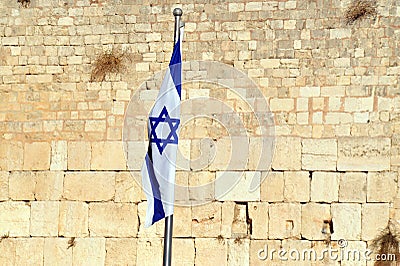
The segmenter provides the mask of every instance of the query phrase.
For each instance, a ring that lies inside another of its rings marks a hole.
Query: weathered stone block
[[[368,173],[367,178],[367,202],[393,202],[396,195],[397,189],[397,184],[398,174],[395,172],[383,172],[379,173]]]
[[[163,240],[159,238],[139,238],[137,242],[137,256],[136,265],[152,266],[155,265],[162,265],[163,251]]]
[[[129,171],[131,172],[120,172],[115,174],[115,202],[132,202],[137,203],[146,198],[143,192],[141,185],[141,175],[139,172],[135,172]]]
[[[332,240],[337,240],[341,239],[350,240],[359,240],[361,237],[361,204],[339,203],[333,203],[331,206],[333,229],[334,233],[332,235]]]
[[[227,265],[227,242],[223,239],[197,238],[195,240],[195,248],[196,252],[195,261],[195,265],[203,266],[210,265]]]
[[[279,202],[284,200],[284,181],[283,172],[270,172],[272,171],[263,173],[263,176],[266,175],[265,179],[262,181],[261,188],[261,200],[263,201],[274,202]]]
[[[301,170],[301,142],[300,138],[290,137],[278,137],[276,140],[275,152],[272,163],[272,169],[277,170]]]
[[[35,198],[35,188],[36,184],[35,179],[35,173],[33,172],[13,172],[10,174],[9,181],[9,194],[11,199],[16,200],[34,200]]]
[[[115,174],[108,172],[69,172],[65,174],[64,181],[64,192],[63,197],[69,200],[90,201],[106,201],[110,200],[114,197],[115,191]]]
[[[15,265],[43,265],[44,243],[44,238],[20,238],[15,240]]]
[[[270,204],[269,209],[269,239],[279,239],[292,237],[296,238],[300,237],[301,225],[301,205],[292,203],[278,203],[274,204]]]
[[[268,216],[268,212],[269,204],[267,203],[256,203],[250,202],[252,203],[248,203],[248,211],[249,217],[251,220],[251,227],[252,229],[251,234],[251,238],[254,239],[267,239],[268,237],[268,227],[269,223]]]
[[[339,173],[325,172],[314,172],[312,176],[311,183],[311,201],[318,202],[329,202],[338,201],[339,181],[340,175]]]
[[[294,172],[290,171],[288,172],[284,171],[284,195],[285,201],[294,202],[292,201],[303,202],[308,202],[310,199],[310,181],[309,172]]]
[[[31,215],[30,236],[58,236],[59,209],[59,202],[49,201],[35,201],[31,203]]]
[[[2,139],[2,143],[0,146],[0,170],[21,170],[23,165],[24,152],[23,145],[21,142],[11,142],[3,141]]]
[[[192,207],[192,235],[196,237],[214,237],[220,233],[221,227],[221,203],[217,202],[213,202],[208,204],[199,206]]]
[[[60,236],[69,237],[85,237],[89,235],[88,226],[88,204],[84,202],[70,201],[61,201],[60,204],[59,216],[60,218],[58,227]]]
[[[53,141],[51,145],[51,159],[50,170],[67,170],[67,142],[65,141]]]
[[[68,169],[71,170],[89,170],[90,168],[91,156],[91,144],[87,142],[80,141],[78,142],[68,142]]]
[[[330,223],[331,220],[330,205],[326,204],[309,203],[302,206],[301,232],[301,235],[305,238],[311,240],[323,240],[327,239],[331,232]]]
[[[189,187],[188,189],[189,197],[194,203],[198,202],[200,203],[213,201],[215,197],[215,183],[216,177],[215,173],[211,172],[202,171],[200,172],[188,172],[188,179]]]
[[[375,138],[355,137],[350,138],[340,138],[338,142],[338,158],[337,169],[341,171],[351,170],[352,171],[373,171],[390,170],[390,149],[391,143],[389,138]]]
[[[106,247],[105,245],[106,252],[105,265],[132,265],[136,263],[137,255],[137,238],[107,238],[106,241]],[[174,249],[176,248],[174,245]]]
[[[304,139],[302,142],[302,168],[306,170],[336,170],[337,152],[337,143],[336,139]]]
[[[192,234],[191,225],[192,221],[191,217],[192,217],[191,211],[191,207],[189,206],[175,206],[174,209],[174,225],[173,236],[176,237],[190,237]]]
[[[362,240],[370,241],[377,237],[382,230],[386,228],[389,218],[389,204],[385,203],[367,204],[362,204]]]
[[[73,248],[73,261],[72,265],[104,265],[105,262],[106,252],[105,244],[106,240],[105,238],[76,238],[75,241],[75,245]]]
[[[159,221],[152,226],[147,228],[144,226],[144,222],[146,218],[146,215],[148,206],[147,201],[143,201],[138,204],[138,205],[139,227],[137,236],[139,237],[137,238],[159,238],[163,236],[164,232],[164,230],[165,220],[163,219]],[[190,223],[191,221],[191,216],[190,218]]]
[[[261,172],[217,172],[215,184],[215,199],[222,201],[260,201],[260,182]]]
[[[227,239],[228,249],[228,255],[227,264],[230,265],[240,265],[247,266],[251,264],[249,264],[250,248],[250,240],[248,239],[229,239],[228,241]]]
[[[50,166],[50,150],[51,152],[50,144],[46,142],[35,142],[31,143],[25,143],[24,154],[24,160],[23,169],[26,170],[49,170]]]
[[[89,230],[91,236],[98,236],[121,237],[136,237],[138,230],[138,222],[137,205],[128,203],[90,203],[89,206]]]
[[[116,141],[114,142],[93,142],[92,147],[91,170],[126,170],[126,161],[124,155],[122,142]]]
[[[366,202],[367,196],[366,198],[367,192],[367,175],[364,173],[344,173],[340,175],[339,194],[339,202]]]
[[[9,172],[1,171],[0,172],[0,201],[7,200],[9,197]]]
[[[130,170],[140,170],[143,164],[144,159],[147,151],[148,145],[149,144],[143,141],[130,141],[124,144],[126,149],[126,155],[128,160],[127,163],[127,168]]]
[[[63,187],[64,173],[57,171],[53,171],[49,172],[36,172],[35,177],[35,181],[34,192],[36,200],[60,200],[62,196],[63,191]]]
[[[0,202],[0,235],[8,235],[12,237],[17,236],[22,236],[26,237],[29,236],[30,220],[30,207],[26,204],[22,202]]]
[[[68,248],[70,239],[62,238],[44,238],[44,250],[43,265],[47,266],[60,265],[72,265],[72,252],[73,248]]]
[[[172,243],[173,248],[172,251],[172,260],[171,264],[174,265],[195,265],[195,255],[194,240],[189,238],[190,239],[182,238],[173,238]]]

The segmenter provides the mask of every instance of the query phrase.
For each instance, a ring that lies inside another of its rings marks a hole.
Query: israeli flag
[[[176,163],[176,157],[178,145],[178,138],[180,119],[181,79],[182,70],[181,47],[181,42],[183,35],[183,27],[181,27],[179,39],[174,46],[172,57],[155,103],[149,115],[148,128],[149,146],[141,172],[143,188],[146,194],[148,204],[145,223],[145,227],[149,227],[156,222],[164,218],[173,214],[174,200],[174,191]]]

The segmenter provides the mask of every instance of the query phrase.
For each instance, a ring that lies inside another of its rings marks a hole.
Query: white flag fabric
[[[143,188],[146,194],[148,204],[145,223],[145,227],[149,227],[156,222],[164,218],[173,214],[174,202],[174,191],[176,163],[176,159],[180,119],[180,112],[182,61],[181,56],[181,45],[183,34],[183,27],[181,27],[179,37],[174,47],[170,63],[161,86],[157,99],[149,115],[148,127],[149,147],[141,170]]]

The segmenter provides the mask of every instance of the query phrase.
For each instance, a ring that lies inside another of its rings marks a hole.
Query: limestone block
[[[136,265],[150,266],[157,265],[162,265],[163,253],[163,240],[159,238],[139,238],[137,242],[137,256]]]
[[[275,151],[272,163],[272,169],[277,170],[301,170],[301,142],[300,138],[290,137],[278,137],[276,140],[276,144]]]
[[[262,174],[267,176],[265,178],[262,182],[261,187],[261,200],[263,201],[274,202],[278,202],[283,201],[284,197],[284,181],[283,172],[268,172]]]
[[[66,172],[64,179],[64,192],[63,197],[69,200],[90,201],[106,201],[110,200],[114,197],[115,191],[115,174],[110,172]]]
[[[123,147],[122,143],[118,141],[112,142],[96,142],[92,143],[92,147],[91,170],[126,170],[126,162],[123,151]]]
[[[349,170],[354,171],[373,171],[390,170],[390,149],[391,143],[389,138],[377,138],[355,137],[351,138],[340,138],[338,142],[338,161],[337,166],[338,170],[343,171]]]
[[[175,206],[174,209],[174,225],[173,236],[176,237],[190,237],[191,235],[191,223],[192,223],[191,219],[192,215],[191,214],[191,210],[190,206]]]
[[[280,60],[278,59],[262,59],[261,58],[260,63],[263,68],[278,68],[280,65]]]
[[[374,102],[374,98],[372,97],[363,97],[357,98],[349,97],[344,99],[344,111],[349,113],[356,112],[372,112],[373,110]]]
[[[120,172],[115,174],[115,202],[132,202],[137,203],[146,197],[145,196],[142,190],[141,183],[141,174],[138,172],[129,171],[131,172]]]
[[[30,236],[58,236],[59,211],[59,202],[51,201],[35,201],[31,203],[31,215]]]
[[[367,175],[364,173],[344,173],[340,175],[339,194],[339,202],[357,202],[361,203],[366,202],[367,184]]]
[[[138,230],[138,224],[137,205],[128,203],[90,203],[89,206],[89,229],[91,237],[92,236],[125,237],[136,237]]]
[[[331,233],[330,222],[331,220],[330,205],[326,204],[319,204],[310,202],[310,203],[303,205],[302,206],[301,231],[301,235],[305,238],[311,240],[323,240],[327,239],[327,236]]]
[[[332,235],[332,240],[337,240],[341,239],[350,240],[359,240],[361,237],[361,204],[343,203],[333,203],[331,206],[333,229],[334,233]]]
[[[90,168],[91,156],[91,144],[88,142],[78,141],[74,141],[76,142],[68,142],[68,169],[71,170],[89,170]]]
[[[44,238],[44,249],[43,254],[44,252],[43,264],[44,266],[63,265],[72,265],[72,252],[73,248],[68,248],[70,239],[64,238]]]
[[[59,216],[60,218],[58,227],[60,236],[69,237],[85,237],[89,235],[88,226],[88,204],[84,202],[72,201],[61,201],[60,204]]]
[[[16,200],[34,200],[35,198],[35,173],[33,172],[11,172],[9,179],[9,194],[11,199]]]
[[[2,142],[0,146],[0,170],[21,170],[23,165],[23,157],[24,153],[23,144],[20,142],[11,142],[3,141],[2,139]]]
[[[141,170],[145,156],[147,152],[148,144],[143,141],[130,141],[126,143],[125,142],[124,147],[128,149],[125,151],[127,155],[128,160],[127,162],[127,166],[129,170]]]
[[[271,111],[276,112],[280,112],[280,111],[284,112],[288,112],[293,110],[294,108],[294,100],[292,99],[286,99],[274,98],[270,100],[270,107]]]
[[[333,39],[339,39],[350,38],[351,36],[351,29],[330,29],[330,38]]]
[[[253,137],[253,135],[250,139],[249,153],[248,166],[249,170],[267,170],[271,169],[273,154],[272,152],[274,148],[274,143],[275,139],[272,137]]]
[[[67,170],[67,142],[65,141],[53,141],[51,144],[51,159],[50,170]]]
[[[302,142],[302,168],[306,170],[336,170],[337,152],[337,143],[336,139],[304,139]]]
[[[195,238],[195,248],[196,252],[195,261],[195,265],[203,266],[214,265],[221,265],[219,266],[227,265],[227,255],[228,257],[227,248],[227,244],[225,240],[205,238]]]
[[[279,239],[292,237],[296,238],[300,238],[301,224],[301,205],[292,203],[278,203],[274,204],[270,204],[269,209],[269,239]]]
[[[192,235],[196,237],[214,237],[220,233],[221,227],[221,214],[222,210],[221,207],[221,203],[217,202],[213,202],[205,205],[197,206],[192,207]]]
[[[227,239],[228,249],[228,259],[227,261],[228,265],[241,265],[246,266],[250,265],[249,263],[250,257],[249,259],[250,253],[250,240],[248,239],[229,239],[228,241]]]
[[[197,202],[201,203],[202,202],[209,202],[214,200],[214,196],[215,190],[214,186],[216,177],[215,178],[215,173],[211,172],[202,171],[200,172],[189,172],[188,176],[189,188],[189,197],[193,204]]]
[[[29,236],[30,218],[30,207],[26,204],[22,202],[0,202],[0,235],[7,235],[7,233],[10,237],[19,236]]]
[[[338,201],[339,182],[340,174],[331,172],[314,172],[312,176],[311,183],[311,201],[318,202],[329,202]]]
[[[300,90],[300,96],[303,97],[319,97],[321,93],[321,88],[319,87],[301,87]],[[308,108],[307,109],[308,111]]]
[[[35,188],[34,192],[36,200],[60,200],[62,196],[63,188],[64,172],[54,171],[49,172],[45,172],[36,172],[35,177]]]
[[[249,217],[251,220],[251,229],[252,227],[251,235],[251,239],[267,239],[268,237],[268,212],[269,204],[267,203],[261,202],[263,203],[250,202],[248,207],[248,211]]]
[[[9,197],[9,172],[1,171],[0,172],[0,201],[7,200]]]
[[[235,204],[234,209],[233,216],[232,229],[231,233],[233,238],[241,238],[246,237],[248,233],[247,216],[247,206],[243,204]]]
[[[43,265],[44,242],[44,238],[20,238],[15,240],[15,265]]]
[[[73,248],[73,261],[72,265],[104,265],[105,261],[106,251],[105,246],[106,238],[75,238],[75,245]]]
[[[15,239],[13,238],[4,238],[0,243],[0,251],[1,249],[0,256],[0,264],[10,266],[15,265],[16,247]]]
[[[231,238],[232,236],[232,226],[234,218],[235,213],[235,206],[236,206],[235,202],[230,201],[226,201],[222,203],[222,217],[221,232],[221,236],[225,238]]]
[[[23,169],[26,170],[49,170],[50,166],[50,154],[51,148],[49,143],[45,142],[35,142],[31,143],[25,143],[24,152],[24,157]]]
[[[222,201],[260,201],[260,182],[261,172],[217,172],[215,184],[215,199]]]
[[[280,265],[279,263],[280,261],[277,253],[281,248],[282,245],[280,240],[251,240],[250,243],[250,265],[254,266],[275,265]],[[274,250],[276,251],[272,254],[271,255],[273,249]]]
[[[371,204],[367,203],[362,205],[362,240],[368,241],[372,240],[387,226],[389,218],[389,204],[385,203],[377,203]]]
[[[190,238],[173,238],[172,243],[173,248],[172,251],[172,260],[171,264],[173,265],[177,265],[188,266],[194,265],[195,255],[194,240]]]
[[[398,174],[395,172],[384,172],[378,173],[370,172],[367,176],[367,202],[393,202],[396,195],[397,189],[397,184]]]
[[[284,171],[284,197],[285,201],[294,202],[292,201],[303,202],[308,202],[310,199],[310,181],[309,172],[305,172]]]
[[[136,263],[137,255],[137,238],[106,238],[106,252],[105,265],[133,265]]]

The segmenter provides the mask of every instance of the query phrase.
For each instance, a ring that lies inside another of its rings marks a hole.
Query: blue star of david
[[[151,129],[150,138],[150,142],[156,144],[160,153],[161,155],[168,144],[178,144],[178,140],[177,131],[180,121],[179,119],[175,119],[170,117],[167,110],[165,106],[164,106],[159,116],[157,117],[149,117]],[[160,122],[164,122],[169,124],[170,132],[166,139],[162,139],[158,137],[156,133],[156,129]]]

